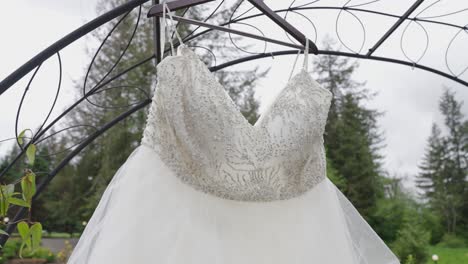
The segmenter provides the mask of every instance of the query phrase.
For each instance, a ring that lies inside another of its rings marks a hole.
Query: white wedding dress
[[[312,79],[306,70],[307,61],[301,71],[293,77],[254,126],[249,124],[226,92],[206,66],[188,46],[180,45],[176,55],[165,58],[157,67],[157,86],[140,146],[136,148],[112,179],[69,260],[69,264],[128,264],[132,263],[183,264],[398,264],[398,260],[339,190],[327,179],[323,135],[332,94]]]

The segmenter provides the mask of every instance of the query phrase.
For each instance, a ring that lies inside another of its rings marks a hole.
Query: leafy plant
[[[22,240],[22,243],[20,249],[19,256],[22,257],[22,252],[25,247],[29,250],[33,252],[38,248],[39,248],[40,243],[42,234],[42,225],[39,223],[34,223],[34,224],[30,226],[25,222],[24,221],[19,223],[18,222],[17,228]]]
[[[5,245],[2,249],[2,253],[0,257],[0,264],[6,263],[8,260],[13,258],[17,256],[17,253],[22,242],[17,239],[11,239],[7,241]]]
[[[8,211],[11,204],[23,207],[28,208],[28,217],[17,224],[17,228],[22,240],[19,252],[19,256],[22,257],[23,248],[33,253],[38,249],[41,242],[42,232],[42,227],[41,223],[31,221],[31,213],[32,201],[36,191],[36,175],[31,169],[34,165],[37,149],[36,145],[30,142],[26,145],[26,152],[27,164],[31,168],[25,168],[23,176],[16,182],[12,184],[0,184],[0,215],[5,225],[8,221]],[[26,131],[31,130],[27,129],[21,132],[16,141],[21,145],[25,144],[24,139]],[[14,191],[16,183],[20,183],[21,189],[21,193]],[[0,235],[10,235],[5,231],[0,229]]]

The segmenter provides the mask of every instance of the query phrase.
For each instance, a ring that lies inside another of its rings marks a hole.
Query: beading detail
[[[154,149],[166,165],[184,182],[203,192],[227,199],[243,201],[269,201],[289,199],[304,193],[326,178],[325,152],[323,142],[323,134],[332,97],[332,93],[323,88],[303,69],[291,79],[275,100],[255,125],[251,125],[243,116],[225,90],[201,59],[186,46],[182,45],[178,49],[178,54],[164,59],[157,67],[157,84],[141,143]]]

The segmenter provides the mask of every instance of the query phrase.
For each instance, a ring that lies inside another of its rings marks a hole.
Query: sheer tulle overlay
[[[348,201],[327,178],[307,192],[292,199],[267,202],[249,202],[229,200],[201,192],[180,181],[160,159],[156,152],[147,146],[141,145],[130,156],[118,171],[103,195],[100,202],[68,263],[75,264],[134,263],[181,264],[276,264],[308,264],[312,263],[331,264],[395,264],[399,262]]]

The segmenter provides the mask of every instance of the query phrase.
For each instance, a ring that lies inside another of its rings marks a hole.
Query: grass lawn
[[[468,248],[447,248],[439,247],[433,246],[435,247],[430,247],[429,252],[431,255],[436,254],[439,256],[439,260],[436,264],[468,264]],[[433,260],[429,260],[426,264],[434,264]]]

